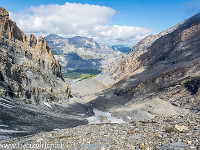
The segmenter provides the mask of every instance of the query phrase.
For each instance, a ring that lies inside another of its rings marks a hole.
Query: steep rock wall
[[[38,103],[41,101],[56,101],[63,100],[69,98],[70,94],[70,89],[64,81],[63,77],[61,73],[61,67],[59,63],[53,55],[52,50],[48,46],[46,41],[41,37],[37,38],[33,35],[27,36],[17,27],[16,23],[9,18],[9,14],[5,9],[1,7],[0,10],[0,73],[0,95],[3,96],[21,99],[28,103]]]

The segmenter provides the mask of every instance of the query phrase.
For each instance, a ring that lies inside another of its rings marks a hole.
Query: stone
[[[169,132],[187,132],[188,131],[188,127],[179,125],[176,124],[176,125],[169,127],[166,128],[166,131]]]
[[[142,149],[145,149],[146,148],[146,144],[145,143],[141,143],[139,147]]]
[[[107,149],[103,146],[102,145],[101,150],[105,150]]]
[[[184,143],[176,142],[178,143],[173,143],[165,144],[161,146],[161,149],[184,149],[188,147],[189,146],[185,143]]]
[[[156,133],[155,132],[154,137],[158,138],[162,138],[162,135],[160,133]]]
[[[177,125],[174,126],[175,130],[176,130],[180,132],[187,132],[188,131],[188,127],[175,124]]]
[[[186,142],[190,145],[192,144],[192,141],[190,141]]]

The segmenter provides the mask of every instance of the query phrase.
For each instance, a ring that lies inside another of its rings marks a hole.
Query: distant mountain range
[[[122,55],[126,52],[130,50],[130,48],[128,47],[124,47],[121,45],[111,47],[106,45],[95,42],[92,38],[77,36],[70,38],[64,38],[58,35],[54,34],[51,34],[44,38],[48,43],[53,52],[53,53],[60,63],[61,63],[63,72],[64,71],[69,70],[75,70],[80,69],[78,70],[89,69],[99,69],[103,68],[105,61],[103,60],[111,59]]]
[[[112,49],[116,51],[120,51],[121,52],[126,53],[131,50],[131,47],[130,47],[123,45],[115,45],[111,47],[113,48]]]
[[[83,52],[81,51],[86,51],[92,53],[92,52],[96,54],[101,54],[103,58],[104,55],[109,55],[116,54],[120,52],[127,53],[130,49],[131,48],[123,45],[115,45],[111,47],[110,46],[95,42],[92,38],[77,36],[70,38],[64,38],[58,35],[54,34],[51,34],[44,38],[48,43],[48,45],[52,48],[54,53],[56,54],[60,54],[72,52],[76,51],[81,55],[85,55],[81,53]],[[100,56],[96,56],[97,58],[102,57]],[[93,54],[89,54],[91,55]],[[95,57],[94,55],[93,57]]]
[[[186,20],[167,30],[155,35],[150,35],[146,37],[138,43],[127,53],[120,57],[116,57],[124,54],[117,50],[121,46],[116,46],[116,49],[96,42],[92,39],[77,36],[77,37],[67,39],[56,35],[51,35],[45,38],[46,42],[41,36],[37,40],[34,35],[26,36],[9,17],[8,12],[0,6],[0,124],[0,146],[19,145],[36,145],[39,141],[43,146],[44,143],[65,142],[63,145],[65,149],[91,149],[108,147],[112,149],[118,148],[141,149],[185,149],[199,149],[199,132],[200,94],[200,13]],[[66,83],[63,77],[60,64],[54,56],[52,52],[57,53],[56,57],[61,62],[64,69],[83,69],[72,73],[69,77],[80,76],[82,79],[91,78],[86,75],[92,73],[93,77],[100,73],[95,70],[89,72],[85,69],[94,68],[101,68],[106,62],[108,66],[103,70],[102,74],[90,80],[86,80],[82,82],[70,82],[71,85]],[[80,125],[90,124],[90,120],[99,121],[105,124],[81,126],[76,128],[71,128]],[[118,125],[110,123],[116,119],[127,123]],[[36,134],[32,136],[8,139],[17,136],[27,135],[29,134]],[[50,133],[44,131],[58,130]],[[108,134],[113,131],[114,137]],[[47,40],[53,51],[47,45]],[[60,130],[64,128],[70,128],[66,130]],[[116,145],[118,138],[120,143]],[[113,62],[108,65],[109,60]]]

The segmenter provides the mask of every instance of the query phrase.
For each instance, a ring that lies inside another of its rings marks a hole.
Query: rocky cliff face
[[[0,8],[0,57],[0,92],[1,96],[23,99],[28,103],[37,103],[40,101],[57,101],[68,98],[70,94],[70,90],[64,81],[61,72],[61,68],[59,63],[54,57],[51,49],[47,46],[47,42],[41,37],[37,38],[33,35],[27,36],[17,27],[16,23],[9,18],[9,14],[4,8]]]
[[[145,38],[141,41],[130,51],[117,62],[112,63],[110,68],[112,70],[110,74],[112,78],[118,80],[109,91],[104,93],[105,94],[92,102],[100,108],[108,109],[111,111],[129,114],[133,116],[133,112],[138,113],[141,119],[141,113],[148,117],[153,115],[162,114],[169,114],[173,115],[175,112],[175,108],[180,108],[198,111],[200,110],[200,40],[200,14],[198,14],[184,21],[168,30],[156,35],[151,35]]]

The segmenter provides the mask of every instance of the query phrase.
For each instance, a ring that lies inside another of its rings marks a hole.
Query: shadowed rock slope
[[[41,37],[37,38],[33,35],[27,36],[17,27],[16,23],[9,18],[9,14],[5,9],[1,7],[0,10],[0,73],[0,95],[6,97],[16,98],[23,99],[27,103],[39,103],[39,101],[58,101],[63,100],[68,98],[70,94],[70,90],[64,81],[63,77],[61,73],[61,68],[59,63],[54,57],[51,49],[47,46],[47,42]]]
[[[200,110],[200,56],[200,14],[196,14],[196,15],[167,30],[156,35],[152,35],[148,36],[139,42],[133,49],[123,56],[121,60],[110,65],[111,71],[110,76],[118,81],[112,87],[109,91],[105,91],[101,96],[92,102],[93,104],[102,109],[105,109],[120,114],[119,117],[123,114],[135,117],[133,114],[138,114],[139,119],[142,119],[141,113],[145,116],[151,117],[158,114],[165,115],[172,115],[177,113],[179,108],[188,109],[198,111]]]

